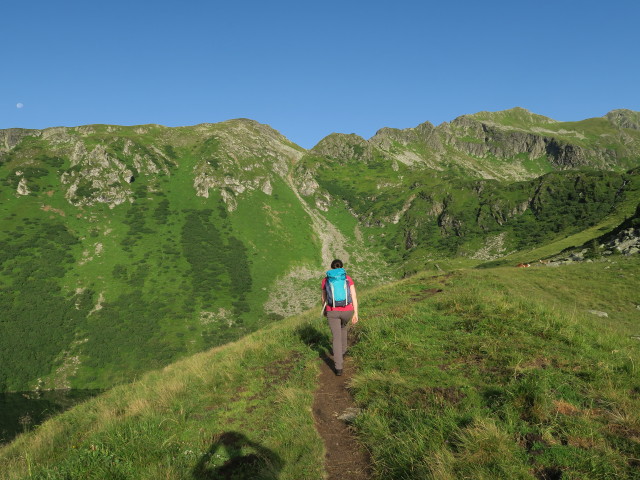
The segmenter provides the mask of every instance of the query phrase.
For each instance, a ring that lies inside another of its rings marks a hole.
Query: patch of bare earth
[[[63,210],[59,209],[57,209],[49,205],[41,205],[41,210],[48,212],[50,211],[55,213],[63,217],[67,215],[65,213]]]
[[[411,295],[411,298],[410,296],[412,302],[419,302],[436,294],[439,293],[443,292],[443,289],[437,288],[431,288],[427,289],[424,289]]]
[[[352,362],[349,357],[345,358],[343,376],[336,376],[333,369],[333,361],[326,357],[321,360],[321,369],[318,388],[314,395],[313,410],[316,428],[323,439],[326,451],[325,460],[325,469],[327,476],[327,480],[363,480],[372,478],[369,454],[357,440],[350,426],[344,421],[338,418],[350,409],[354,409],[355,405],[347,387],[353,372]]]

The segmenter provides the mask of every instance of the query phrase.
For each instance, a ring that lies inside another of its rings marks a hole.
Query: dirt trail
[[[315,420],[316,428],[323,439],[326,451],[325,462],[325,468],[328,480],[367,480],[371,478],[370,458],[367,452],[357,441],[351,429],[345,421],[338,419],[347,409],[356,407],[347,387],[353,371],[352,359],[345,357],[343,376],[336,376],[333,369],[333,360],[325,356],[319,360],[321,364],[321,371],[319,379],[319,385],[314,395],[313,411]]]

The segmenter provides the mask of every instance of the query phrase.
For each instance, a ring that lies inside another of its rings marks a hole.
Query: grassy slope
[[[316,173],[317,182],[334,197],[344,200],[363,221],[373,226],[381,224],[385,230],[376,237],[376,242],[390,260],[402,263],[406,272],[416,272],[432,259],[458,255],[471,256],[485,245],[488,238],[505,232],[503,252],[531,250],[534,246],[564,239],[597,223],[599,228],[616,225],[634,209],[640,199],[637,170],[622,174],[586,170],[551,173],[533,180],[514,182],[485,181],[436,173],[422,169],[410,169],[402,165],[395,171],[390,162],[374,161],[367,163],[352,161],[341,163],[307,155],[300,163]],[[601,234],[592,229],[570,240],[584,242]],[[535,215],[529,207],[522,215],[521,206],[531,203],[536,199]],[[568,243],[558,249],[554,246],[545,250],[550,255],[572,244]],[[624,189],[626,196],[622,202],[617,193]],[[400,219],[393,217],[409,206]],[[404,249],[411,242],[412,248]]]
[[[248,246],[251,263],[251,271],[253,287],[249,298],[255,312],[262,312],[261,308],[268,299],[276,277],[288,273],[291,268],[305,266],[321,270],[319,254],[320,246],[311,227],[309,217],[302,208],[299,201],[284,181],[278,179],[274,184],[274,195],[269,197],[261,192],[247,193],[232,216],[233,231]],[[254,325],[264,325],[264,316],[252,319]]]
[[[637,340],[628,335],[640,333],[637,318],[638,259],[610,263],[584,264],[562,269],[541,268],[525,269],[504,268],[449,277],[413,279],[384,294],[392,298],[405,289],[404,302],[383,309],[369,321],[353,354],[361,360],[360,375],[353,381],[357,400],[366,410],[357,423],[365,443],[371,447],[380,478],[561,478],[614,478],[634,478],[640,446],[639,389]],[[444,292],[425,303],[429,288],[444,288]],[[610,318],[603,320],[586,312],[590,309],[607,311]],[[415,298],[415,303],[405,301],[407,296]]]
[[[266,478],[276,478],[319,478],[322,461],[322,443],[315,433],[310,410],[314,385],[316,353],[305,346],[294,332],[299,318],[292,318],[229,345],[196,355],[153,373],[130,385],[116,387],[102,396],[79,406],[46,423],[33,434],[23,436],[2,451],[0,478],[19,478],[31,473],[33,478],[207,478],[231,456],[258,454],[262,460],[249,469],[261,468]]]
[[[316,269],[320,267],[309,218],[286,184],[275,175],[271,197],[259,191],[243,193],[237,210],[227,214],[218,189],[211,189],[209,199],[195,196],[194,167],[204,159],[216,160],[218,144],[203,142],[196,129],[169,129],[150,126],[145,134],[132,127],[92,126],[93,132],[82,137],[76,129],[67,132],[81,139],[89,150],[102,143],[110,154],[131,166],[137,152],[159,161],[152,151],[154,145],[161,149],[169,136],[176,146],[167,150],[176,163],[169,162],[169,174],[139,175],[129,187],[135,192],[135,203],[126,202],[111,209],[103,203],[81,208],[71,205],[64,197],[67,188],[59,182],[60,172],[72,170],[67,150],[58,150],[41,138],[27,138],[0,162],[0,188],[3,253],[0,263],[0,304],[7,313],[0,327],[1,337],[17,343],[0,348],[0,390],[30,390],[42,378],[46,388],[102,388],[129,381],[143,371],[159,367],[212,346],[230,341],[273,320],[264,315],[263,305],[275,279],[288,274],[292,257]],[[49,241],[45,232],[53,226],[68,230],[75,242],[68,246],[52,235]],[[189,259],[187,250],[196,251],[200,240],[192,238],[204,231],[207,244],[202,250],[219,254]],[[205,229],[187,228],[188,217],[208,211]],[[32,195],[20,196],[15,194],[19,178],[14,172],[23,172]],[[51,298],[41,315],[33,314],[33,298]],[[249,268],[251,280],[237,276],[239,257]],[[194,284],[197,277],[207,277],[208,292]],[[237,238],[246,255],[230,248],[231,238]],[[132,142],[130,153],[124,154],[125,141]],[[216,289],[211,277],[216,270],[219,282]],[[239,301],[245,302],[241,312],[232,306]],[[211,131],[224,130],[225,125],[211,126]],[[216,318],[203,321],[200,312]],[[39,351],[37,363],[29,352]],[[25,355],[10,353],[14,346]],[[283,259],[274,264],[272,258]]]
[[[637,313],[640,259],[619,258],[614,262],[587,263],[557,268],[462,270],[446,274],[425,273],[362,294],[362,321],[356,331],[359,341],[351,350],[358,371],[350,386],[364,413],[355,422],[360,437],[371,452],[378,478],[506,478],[609,478],[635,478],[640,450],[640,392]],[[227,461],[227,470],[251,472],[252,478],[320,478],[322,466],[322,444],[315,432],[310,408],[317,370],[317,350],[328,349],[328,331],[313,312],[271,325],[237,342],[196,355],[148,375],[131,385],[121,386],[50,421],[0,450],[1,478],[97,478],[206,478]],[[587,312],[592,309],[609,313],[604,320]]]

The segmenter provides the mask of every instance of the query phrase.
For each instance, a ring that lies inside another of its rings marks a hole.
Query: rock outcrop
[[[128,182],[133,176],[132,170],[120,159],[109,153],[104,145],[100,144],[94,147],[92,151],[87,151],[86,145],[80,141],[75,145],[71,158],[71,165],[79,168],[63,173],[60,181],[67,186],[66,199],[75,206],[90,205],[97,203],[106,203],[112,208],[126,201],[133,201],[133,191]]]
[[[17,128],[12,128],[8,129],[0,130],[0,154],[7,152],[14,148],[24,137],[36,135],[38,136],[42,133],[38,130],[25,129]]]
[[[197,196],[208,198],[212,189],[219,192],[229,211],[233,211],[237,204],[237,197],[244,193],[258,190],[268,195],[272,194],[273,186],[277,179],[287,180],[291,167],[303,156],[303,150],[295,146],[279,133],[270,127],[251,120],[241,119],[213,125],[205,124],[198,126],[202,136],[201,145],[208,145],[206,152],[194,167],[194,188]]]
[[[596,239],[590,241],[578,248],[567,251],[550,259],[546,264],[552,266],[584,261],[592,261],[593,258],[605,258],[615,254],[630,255],[634,255],[640,253],[640,204],[633,215],[626,220],[612,231]]]
[[[620,232],[614,237],[602,246],[606,251],[616,251],[624,255],[630,255],[640,253],[640,228],[629,228]]]
[[[20,179],[20,180],[17,187],[17,194],[22,196],[27,195],[31,192],[28,188],[26,179],[24,177]]]
[[[357,160],[366,162],[372,160],[372,144],[356,134],[345,134],[333,133],[323,139],[309,152],[314,155],[319,155],[340,161],[353,160]]]
[[[635,213],[610,232],[600,237],[597,241],[600,251],[605,254],[618,253],[626,255],[636,254],[640,252],[640,203],[636,209]]]
[[[631,129],[636,130],[640,130],[640,112],[636,112],[626,109],[621,109],[617,110],[614,110],[608,113],[606,117],[612,124],[620,128]]]

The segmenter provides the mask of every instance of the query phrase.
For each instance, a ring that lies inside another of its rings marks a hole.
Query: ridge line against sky
[[[588,0],[517,2],[500,1],[441,3],[402,0],[392,3],[332,0],[311,5],[290,1],[228,3],[185,0],[181,2],[126,2],[118,0],[99,6],[73,0],[54,3],[37,0],[27,4],[16,2],[3,7],[4,24],[0,38],[9,48],[5,51],[0,92],[0,128],[37,128],[99,124],[133,125],[154,123],[169,126],[192,125],[245,117],[268,124],[296,143],[308,149],[331,132],[355,133],[369,139],[380,127],[409,128],[428,121],[436,125],[468,113],[503,110],[519,106],[561,122],[602,116],[616,108],[640,110],[640,55],[639,2],[615,0],[605,3]]]

